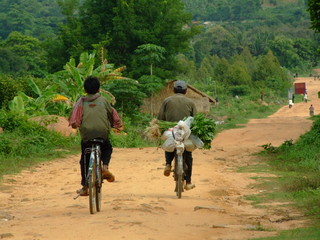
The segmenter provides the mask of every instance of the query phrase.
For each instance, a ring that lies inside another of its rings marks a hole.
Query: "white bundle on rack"
[[[175,149],[176,144],[176,140],[181,141],[182,139],[184,144],[186,152],[187,151],[193,151],[197,148],[202,148],[204,144],[203,143],[198,137],[192,134],[190,129],[192,124],[193,118],[193,117],[189,116],[186,120],[182,121],[179,121],[178,124],[174,127],[169,129],[163,133],[162,138],[162,139],[166,141],[162,144],[161,148],[166,151],[169,152],[173,152]],[[178,133],[177,133],[177,129],[183,130]]]

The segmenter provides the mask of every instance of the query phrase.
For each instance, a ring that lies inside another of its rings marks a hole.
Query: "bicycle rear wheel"
[[[96,188],[96,208],[97,212],[100,212],[101,210],[101,198],[102,182],[102,170],[101,161],[98,162],[100,162],[97,166],[97,171]]]
[[[96,164],[94,161],[93,168],[91,174],[90,174],[88,179],[89,183],[89,205],[90,213],[93,214],[95,213],[97,208],[96,205],[96,194],[97,190],[96,185]]]

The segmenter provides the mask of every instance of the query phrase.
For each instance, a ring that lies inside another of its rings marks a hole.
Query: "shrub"
[[[249,94],[250,92],[250,88],[246,85],[241,85],[239,86],[234,86],[230,88],[230,91],[234,97],[235,96],[237,95],[240,96],[245,96]]]

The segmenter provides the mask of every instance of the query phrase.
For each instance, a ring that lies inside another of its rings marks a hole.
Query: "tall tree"
[[[140,46],[134,51],[140,56],[141,61],[145,62],[149,64],[150,64],[150,75],[153,75],[153,64],[160,62],[163,60],[164,60],[165,49],[162,47],[152,44],[144,44]]]
[[[318,0],[308,0],[308,10],[310,14],[311,24],[312,30],[313,28],[316,32],[320,32],[320,5]]]
[[[278,36],[273,40],[268,43],[270,44],[268,44],[273,53],[278,59],[281,65],[286,67],[291,68],[295,67],[299,65],[300,61],[299,55],[296,53],[296,49],[294,47],[294,41],[291,39],[284,36]]]
[[[204,33],[199,36],[195,42],[194,46],[196,59],[197,64],[200,64],[203,58],[207,55],[216,55],[223,58],[229,59],[233,55],[238,53],[237,44],[237,40],[234,35],[225,28],[221,26],[212,27]]]
[[[43,49],[39,40],[33,37],[22,34],[18,32],[12,32],[4,42],[4,47],[23,59],[27,63],[29,72],[38,77],[42,77],[47,66],[47,63],[45,59],[45,55],[46,53],[44,49]]]
[[[103,0],[99,1],[93,0],[85,0],[83,5],[80,8],[80,14],[77,21],[80,23],[81,47],[87,50],[91,50],[95,47],[103,47],[107,49],[108,60],[118,65],[125,65],[130,69],[135,49],[139,46],[145,44],[153,44],[164,48],[166,52],[164,56],[166,60],[162,62],[161,66],[166,69],[172,69],[174,65],[174,56],[185,49],[189,43],[189,39],[193,37],[197,32],[193,26],[187,27],[191,20],[191,15],[184,11],[184,6],[180,0],[160,0],[156,1],[142,0]],[[62,34],[67,34],[67,31]]]
[[[258,58],[257,62],[257,66],[256,70],[253,75],[253,79],[255,86],[262,87],[268,87],[273,89],[274,90],[282,90],[290,87],[290,83],[287,75],[285,71],[281,66],[277,58],[273,55],[272,51],[270,51],[265,55],[263,55]]]
[[[75,57],[80,56],[84,49],[83,44],[83,40],[81,34],[81,29],[79,21],[79,16],[80,0],[56,0],[62,10],[62,12],[66,18],[66,23],[60,27],[60,37],[63,43],[64,49],[64,58],[68,60],[70,56]]]

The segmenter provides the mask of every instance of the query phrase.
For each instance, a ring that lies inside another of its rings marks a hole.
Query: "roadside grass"
[[[0,181],[4,175],[17,173],[26,168],[38,163],[48,161],[75,153],[79,151],[76,147],[77,137],[66,137],[51,131],[49,131],[44,128],[34,124],[33,130],[29,133],[19,130],[8,132],[5,130],[0,135]]]
[[[277,240],[300,239],[320,239],[320,160],[320,116],[315,116],[313,125],[310,131],[303,135],[294,143],[290,140],[284,141],[284,143],[278,147],[274,147],[269,144],[264,145],[264,150],[259,154],[261,163],[258,163],[257,166],[243,167],[238,171],[258,172],[267,162],[266,170],[260,172],[274,174],[276,177],[256,177],[257,183],[253,187],[260,189],[260,193],[246,197],[246,199],[252,201],[252,204],[257,207],[269,207],[268,203],[276,202],[279,203],[283,202],[284,206],[288,206],[299,210],[303,215],[302,217],[309,220],[311,226],[307,227],[279,232],[278,236],[262,238],[255,238],[255,240],[263,240],[272,239]]]
[[[250,240],[289,240],[287,239],[294,240],[315,240],[319,239],[320,233],[320,226],[314,226],[312,227],[306,228],[302,228],[290,230],[283,231],[279,233],[279,235],[271,237],[261,238],[254,238]]]

